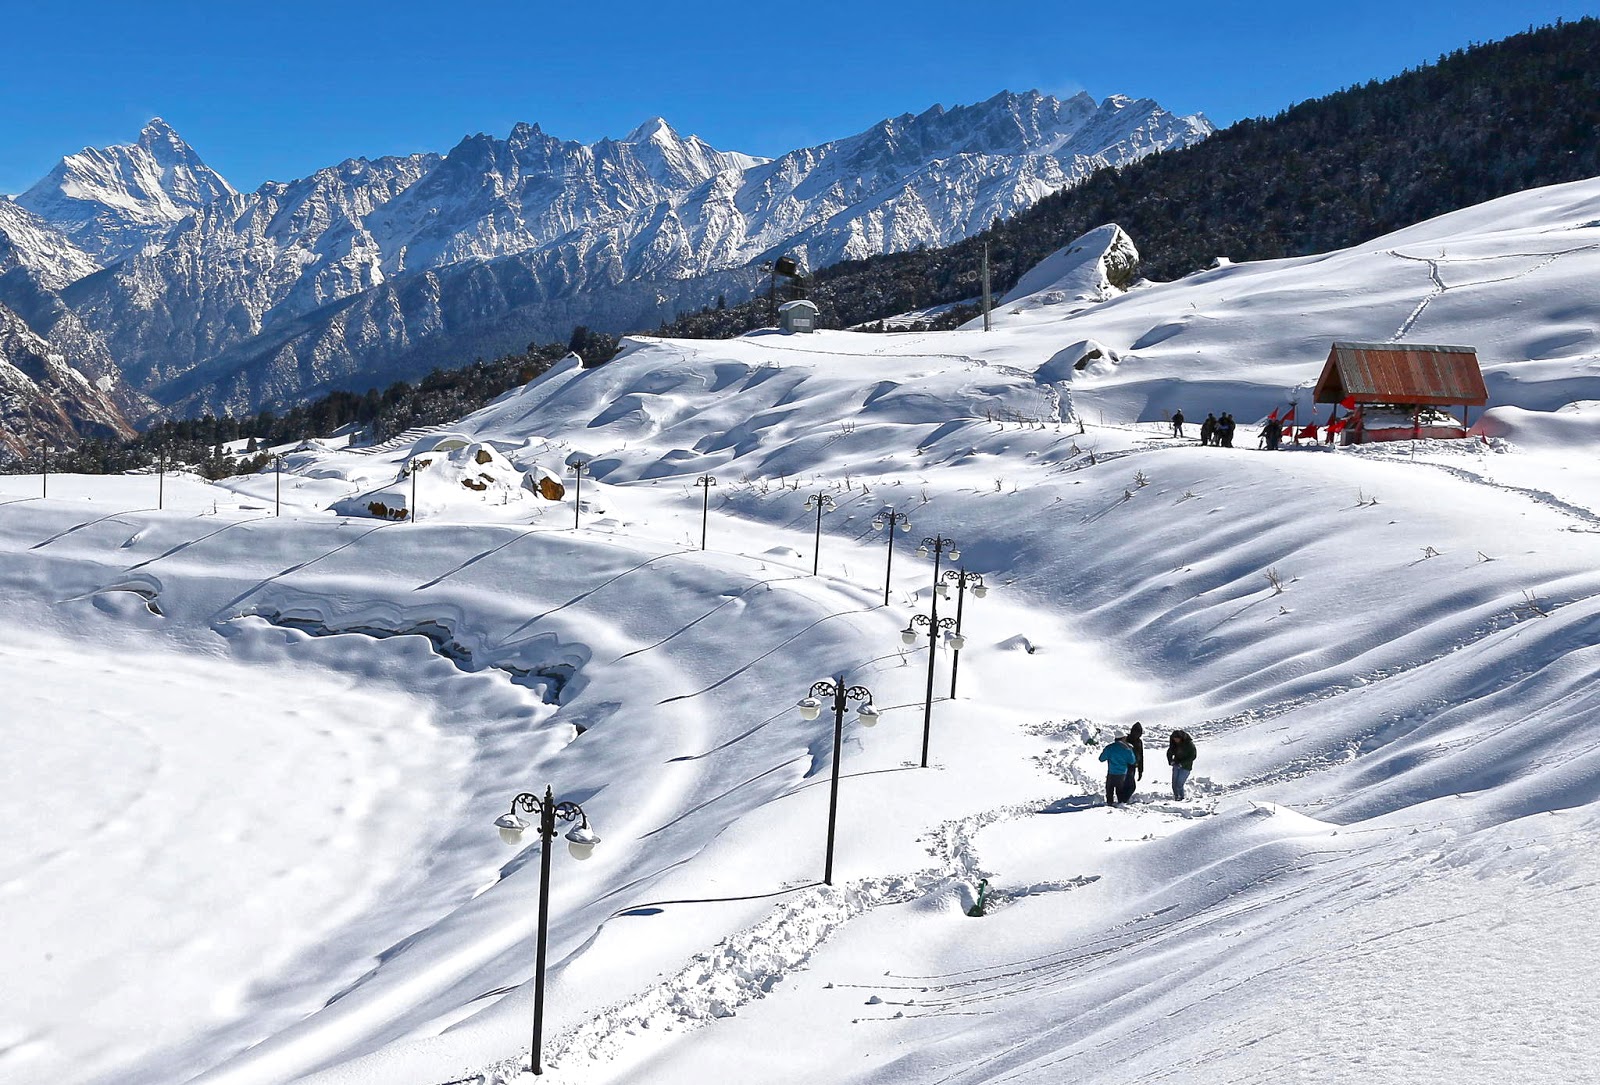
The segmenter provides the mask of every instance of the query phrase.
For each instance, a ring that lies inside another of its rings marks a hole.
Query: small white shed
[[[802,299],[788,302],[778,307],[779,327],[786,333],[810,333],[816,330],[819,310],[817,305],[810,301]]]

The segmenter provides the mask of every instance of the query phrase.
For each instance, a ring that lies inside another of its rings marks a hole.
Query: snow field
[[[563,366],[452,427],[522,471],[587,456],[582,529],[570,530],[570,501],[524,509],[442,485],[416,525],[330,516],[336,502],[391,481],[410,451],[296,453],[287,516],[262,515],[270,475],[204,489],[174,513],[111,513],[144,479],[71,480],[39,502],[14,478],[0,513],[0,598],[10,626],[71,644],[50,654],[92,662],[130,652],[235,668],[416,703],[420,743],[368,748],[367,776],[416,799],[447,791],[414,839],[387,841],[337,922],[290,961],[264,956],[232,978],[245,999],[181,1037],[58,1037],[48,1061],[24,1042],[0,1050],[0,1069],[21,1080],[252,1082],[520,1084],[528,1053],[537,849],[501,850],[488,826],[516,791],[549,783],[587,809],[604,841],[589,864],[554,856],[545,1081],[570,1081],[1041,1082],[1500,1080],[1505,1072],[1583,1082],[1595,1004],[1592,932],[1600,763],[1593,731],[1600,475],[1586,464],[1583,380],[1596,184],[1527,193],[1328,257],[1229,267],[1079,307],[1098,287],[1092,250],[988,334],[755,336],[725,344],[641,340],[597,371]],[[1403,327],[1410,338],[1479,343],[1499,407],[1481,425],[1490,441],[1351,450],[1200,449],[1158,421],[1167,405],[1265,413],[1314,377],[1332,337],[1383,341]],[[917,765],[926,655],[900,645],[898,629],[931,602],[930,565],[912,550],[933,533],[955,539],[992,593],[967,600],[959,698],[947,701],[949,652],[938,651],[931,769]],[[840,675],[874,690],[883,722],[845,728],[835,886],[820,886],[832,720],[803,723],[791,707],[816,679]],[[1103,809],[1097,746],[1138,719],[1147,727],[1147,773],[1129,809]],[[213,1001],[216,935],[199,918],[172,996]],[[1202,750],[1185,804],[1166,797],[1163,738],[1181,725]],[[97,763],[70,729],[26,738],[39,763]],[[870,524],[886,506],[911,515],[883,607],[885,540]],[[837,503],[823,518],[821,577],[810,576],[817,492]],[[714,473],[708,551],[698,550],[703,473]],[[142,999],[146,977],[125,976],[103,993],[122,1004]],[[321,747],[280,715],[284,749]],[[966,916],[980,878],[990,880],[990,914]],[[30,1008],[3,1027],[32,1037],[41,1018]],[[37,922],[32,900],[0,896],[0,906]],[[421,744],[455,751],[442,774]],[[1090,340],[1107,349],[1082,371],[1075,364]],[[307,864],[333,862],[312,839]],[[195,677],[197,704],[220,695]]]

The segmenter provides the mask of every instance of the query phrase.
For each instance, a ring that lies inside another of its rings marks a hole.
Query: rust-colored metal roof
[[[1484,405],[1489,398],[1474,348],[1465,346],[1334,342],[1314,392],[1315,403],[1336,403],[1351,395],[1358,401],[1417,405]]]

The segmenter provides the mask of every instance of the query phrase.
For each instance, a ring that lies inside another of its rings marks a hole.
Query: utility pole
[[[991,327],[990,313],[991,309],[991,284],[990,275],[989,244],[986,240],[983,247],[982,276],[982,297],[983,331],[988,332]]]

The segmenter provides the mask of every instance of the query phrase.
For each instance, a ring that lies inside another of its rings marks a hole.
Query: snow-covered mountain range
[[[336,386],[370,386],[563,335],[577,324],[627,331],[720,295],[749,292],[759,261],[787,251],[811,266],[957,240],[1101,168],[1198,141],[1213,130],[1203,116],[1177,117],[1148,99],[1007,93],[978,104],[893,117],[855,135],[768,159],[716,149],[655,117],[621,139],[579,144],[520,123],[505,137],[470,135],[447,153],[346,161],[301,179],[238,193],[164,122],[153,120],[131,145],[72,154],[14,202],[0,201],[0,252],[32,270],[30,288],[47,287],[102,343],[132,386],[177,410],[242,410],[300,399]]]

